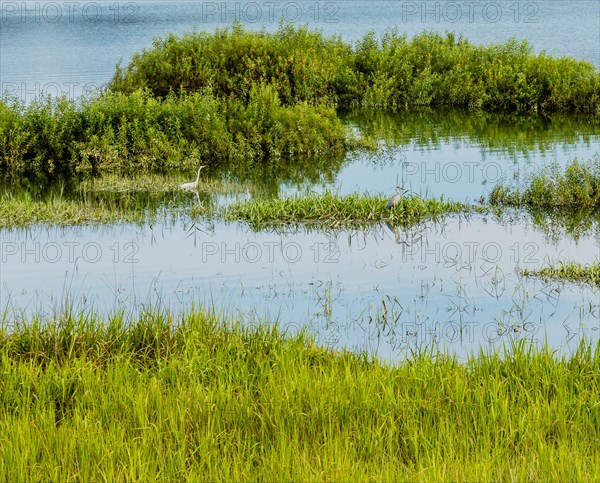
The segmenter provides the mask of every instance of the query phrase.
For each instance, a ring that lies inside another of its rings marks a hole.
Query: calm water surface
[[[153,38],[166,36],[171,33],[181,34],[194,29],[212,31],[216,28],[228,26],[236,20],[253,29],[276,30],[282,20],[308,26],[332,35],[340,35],[346,41],[354,42],[371,30],[380,36],[392,27],[411,36],[423,31],[456,32],[477,43],[501,42],[513,37],[528,40],[536,52],[545,51],[550,55],[569,56],[586,60],[600,66],[600,5],[597,0],[500,0],[492,2],[414,1],[356,1],[352,0],[259,2],[239,1],[142,1],[49,2],[43,1],[2,1],[0,9],[0,83],[4,91],[28,101],[41,94],[77,96],[110,80],[117,62],[127,63],[135,51],[151,47]]]
[[[556,260],[590,263],[600,259],[600,230],[595,222],[566,227],[555,220],[537,220],[517,211],[498,220],[494,215],[453,216],[409,229],[381,225],[370,230],[312,231],[305,228],[254,232],[245,225],[193,219],[187,214],[155,223],[63,228],[38,226],[24,230],[0,230],[0,303],[3,311],[52,312],[69,296],[78,307],[110,312],[121,306],[131,312],[158,303],[179,313],[194,304],[208,304],[227,313],[277,324],[294,331],[307,326],[323,345],[369,351],[393,362],[417,347],[439,347],[463,356],[480,348],[495,348],[520,337],[569,351],[583,336],[598,341],[600,330],[600,289],[583,285],[521,278],[520,268],[535,269]],[[284,2],[271,14],[266,4],[247,2],[221,2],[172,2],[83,3],[57,12],[51,2],[3,2],[0,29],[0,80],[3,89],[28,101],[40,93],[78,95],[109,80],[119,59],[127,62],[134,51],[150,46],[153,36],[228,25],[234,17],[253,28],[276,29],[283,12],[291,19],[354,42],[371,29],[380,34],[393,25],[410,36],[425,30],[460,32],[475,42],[499,42],[513,36],[529,39],[535,50],[581,58],[600,65],[600,5],[595,1],[482,2],[470,17],[466,5],[456,21],[455,2]],[[345,123],[378,136],[385,148],[378,154],[357,153],[329,163],[274,167],[269,176],[242,166],[234,168],[236,178],[256,184],[258,193],[274,196],[330,190],[343,194],[354,192],[391,195],[398,183],[417,194],[471,202],[486,196],[497,182],[519,185],[540,170],[554,164],[564,166],[569,160],[599,157],[600,133],[597,123],[585,117],[519,118],[440,111],[412,113],[341,113]],[[189,210],[196,200],[176,194],[171,201]],[[232,197],[201,198],[201,202],[229,203]]]
[[[391,360],[418,346],[434,345],[464,354],[479,347],[494,346],[522,337],[562,348],[578,342],[580,336],[598,339],[600,290],[576,284],[521,278],[519,268],[533,269],[551,261],[560,260],[590,263],[598,257],[599,228],[576,240],[566,236],[553,240],[524,216],[518,224],[505,224],[479,214],[472,217],[452,216],[439,223],[430,222],[411,229],[382,226],[369,231],[308,232],[304,229],[255,233],[243,225],[193,221],[184,217],[165,224],[75,228],[38,228],[3,232],[2,296],[5,306],[35,312],[53,312],[68,293],[78,307],[108,312],[119,306],[129,310],[159,303],[177,312],[202,302],[234,315],[280,324],[293,330],[307,325],[321,342],[338,347],[365,349]]]

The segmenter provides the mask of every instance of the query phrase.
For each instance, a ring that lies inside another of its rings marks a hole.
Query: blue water
[[[596,341],[600,336],[600,289],[576,284],[522,278],[519,269],[535,269],[553,261],[574,261],[585,264],[600,259],[600,232],[574,240],[568,237],[552,240],[525,218],[518,223],[499,224],[491,217],[477,215],[469,218],[453,216],[440,223],[430,222],[411,229],[380,227],[370,231],[307,232],[297,231],[255,233],[243,225],[195,222],[184,217],[174,224],[130,225],[111,227],[36,228],[3,232],[0,247],[2,264],[0,292],[4,309],[49,314],[61,307],[67,296],[79,310],[110,312],[122,307],[128,313],[153,305],[168,307],[171,311],[183,312],[194,304],[204,304],[241,319],[274,323],[293,331],[307,326],[322,344],[366,351],[394,361],[416,347],[433,346],[463,355],[484,348],[497,348],[517,337],[541,344],[547,341],[555,348],[568,349],[576,346],[581,336]]]
[[[69,297],[81,309],[109,311],[119,307],[132,311],[157,303],[184,312],[193,304],[207,304],[232,315],[274,323],[293,331],[305,326],[325,345],[367,351],[392,361],[419,347],[436,347],[462,355],[522,338],[568,351],[584,336],[595,341],[600,337],[600,289],[576,284],[522,278],[519,268],[538,268],[552,261],[571,260],[586,264],[600,259],[600,233],[597,226],[575,238],[563,232],[549,233],[518,212],[511,222],[500,222],[492,216],[451,217],[439,223],[428,223],[408,230],[384,226],[368,231],[307,232],[303,230],[255,233],[244,225],[194,221],[185,216],[168,223],[64,228],[38,226],[24,230],[0,230],[0,310],[52,313]],[[224,2],[81,2],[77,5],[51,2],[2,2],[0,9],[0,82],[3,90],[28,102],[41,94],[78,96],[109,81],[117,61],[127,62],[135,51],[151,46],[152,37],[198,29],[211,30],[229,25],[235,18],[251,28],[277,29],[281,16],[354,42],[371,29],[380,35],[393,26],[410,35],[426,30],[459,32],[476,43],[500,42],[512,36],[529,40],[535,50],[584,59],[600,66],[600,3],[596,1],[542,1],[532,2],[404,2],[364,1],[251,3]],[[433,116],[395,145],[375,155],[350,155],[331,183],[282,184],[280,193],[332,190],[342,193],[393,194],[398,183],[417,194],[471,202],[486,195],[497,182],[518,183],[547,166],[600,155],[600,133],[596,125],[581,120],[549,132],[547,124],[528,128],[502,123],[469,131],[458,125],[442,128],[443,119]]]
[[[600,3],[596,0],[548,0],[526,1],[509,0],[472,2],[434,1],[298,1],[262,2],[152,1],[116,2],[111,0],[94,2],[3,1],[0,5],[0,78],[1,90],[28,101],[39,95],[64,95],[75,97],[98,87],[110,79],[118,62],[128,63],[134,52],[151,46],[153,38],[195,29],[212,31],[218,27],[226,27],[236,20],[253,29],[276,30],[282,20],[308,26],[353,42],[372,30],[379,36],[392,27],[411,36],[423,31],[456,32],[477,43],[501,42],[513,37],[528,40],[536,52],[544,51],[552,55],[573,57],[586,60],[600,66]]]

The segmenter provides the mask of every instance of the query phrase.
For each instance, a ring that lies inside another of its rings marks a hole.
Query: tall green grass
[[[559,262],[559,263],[544,267],[538,270],[523,270],[522,274],[527,277],[539,277],[547,280],[552,279],[565,280],[577,282],[583,282],[592,285],[600,286],[600,263],[596,263],[583,266],[580,264],[572,262]]]
[[[225,209],[224,218],[230,221],[244,221],[255,227],[302,223],[315,223],[330,227],[364,226],[386,221],[390,223],[406,225],[414,224],[426,218],[430,218],[454,212],[466,212],[472,208],[462,203],[431,199],[425,199],[414,196],[404,197],[392,210],[386,209],[388,199],[382,197],[356,194],[340,196],[327,192],[319,195],[299,196],[282,199],[264,199],[256,198],[231,204]]]
[[[524,190],[513,188],[500,184],[493,189],[489,196],[489,201],[492,205],[525,206],[535,209],[560,209],[576,211],[584,210],[592,212],[600,210],[600,156],[596,156],[585,163],[575,159],[562,170],[556,165],[547,168],[533,175]]]
[[[183,193],[163,192],[139,192],[87,191],[76,194],[54,190],[42,196],[35,195],[25,190],[0,192],[0,228],[23,228],[35,225],[60,226],[110,224],[117,223],[151,223],[160,220],[171,220],[184,213],[190,203],[195,201]]]
[[[475,45],[453,34],[422,33],[410,39],[393,29],[378,40],[372,32],[353,45],[346,44],[338,37],[327,37],[320,33],[283,24],[276,33],[248,31],[238,24],[229,29],[220,29],[213,33],[197,32],[155,40],[153,47],[135,55],[128,66],[118,68],[110,85],[113,90],[129,93],[147,87],[155,96],[164,97],[172,91],[194,92],[210,86],[218,97],[234,97],[248,101],[253,86],[265,82],[274,87],[285,104],[290,105],[301,102],[334,104],[339,107],[365,107],[379,109],[392,109],[422,106],[448,106],[479,110],[514,112],[600,112],[600,72],[590,63],[568,58],[553,58],[543,54],[534,54],[527,42],[514,39],[495,45]]]
[[[347,481],[456,480],[595,480],[600,471],[600,412],[596,411],[600,393],[600,348],[584,343],[570,358],[519,343],[504,355],[479,353],[464,363],[440,354],[419,353],[390,367],[366,356],[320,349],[305,335],[287,336],[273,326],[244,327],[199,309],[175,316],[154,308],[127,322],[122,313],[104,319],[70,310],[49,318],[15,322],[5,314],[0,340],[0,477],[3,481],[192,480]]]

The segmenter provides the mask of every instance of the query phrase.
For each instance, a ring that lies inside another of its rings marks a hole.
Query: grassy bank
[[[88,315],[62,314],[51,320],[36,320],[0,331],[0,478],[4,481],[45,480],[166,480],[170,479],[302,481],[411,480],[594,480],[600,472],[600,418],[595,408],[600,397],[600,349],[584,346],[569,359],[519,345],[507,356],[479,354],[463,364],[447,356],[418,355],[391,368],[363,356],[320,349],[305,337],[286,337],[272,327],[244,328],[199,310],[174,318],[154,310],[127,324],[120,315],[103,321]]]
[[[391,109],[424,106],[444,106],[507,112],[571,112],[600,113],[600,72],[590,63],[568,58],[552,58],[542,53],[536,55],[525,41],[510,40],[502,44],[484,46],[474,44],[453,34],[422,33],[410,39],[394,31],[388,32],[380,39],[369,33],[354,45],[346,44],[338,37],[331,37],[303,28],[283,25],[276,33],[247,31],[239,24],[229,29],[220,29],[213,33],[197,32],[155,40],[153,47],[135,55],[129,65],[118,68],[111,84],[112,90],[128,93],[147,87],[155,96],[164,97],[172,91],[194,92],[211,86],[216,96],[248,100],[255,85],[265,82],[274,87],[285,106],[300,102],[325,103],[339,107],[363,107],[379,109]]]
[[[561,262],[536,270],[523,270],[522,274],[527,277],[539,277],[548,280],[553,279],[587,283],[593,285],[600,287],[600,263],[583,266],[579,264],[571,262]]]
[[[328,192],[320,195],[291,197],[283,199],[255,199],[234,203],[225,210],[224,219],[231,221],[244,221],[255,227],[299,223],[315,223],[330,227],[360,226],[387,221],[388,223],[406,225],[416,223],[426,218],[430,218],[454,212],[465,212],[471,208],[463,203],[432,199],[423,199],[416,196],[405,197],[391,210],[385,208],[389,198],[356,194],[345,196],[339,196]]]

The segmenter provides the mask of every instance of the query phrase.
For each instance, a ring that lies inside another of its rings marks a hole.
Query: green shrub
[[[551,58],[542,53],[536,56],[526,41],[510,40],[502,44],[485,46],[473,44],[453,34],[422,33],[410,39],[394,30],[387,32],[380,41],[370,32],[353,46],[344,43],[337,37],[326,37],[320,33],[283,24],[276,33],[247,31],[238,24],[232,28],[218,30],[214,33],[190,33],[179,38],[172,35],[163,40],[155,40],[154,47],[135,55],[127,67],[119,67],[110,85],[113,90],[126,93],[147,87],[156,97],[165,97],[171,92],[192,92],[210,87],[217,97],[233,97],[248,102],[254,85],[267,83],[276,89],[284,106],[301,102],[334,104],[339,107],[367,107],[381,109],[392,109],[421,106],[446,106],[507,112],[581,112],[598,114],[600,110],[600,74],[594,66],[586,62],[568,58]]]

